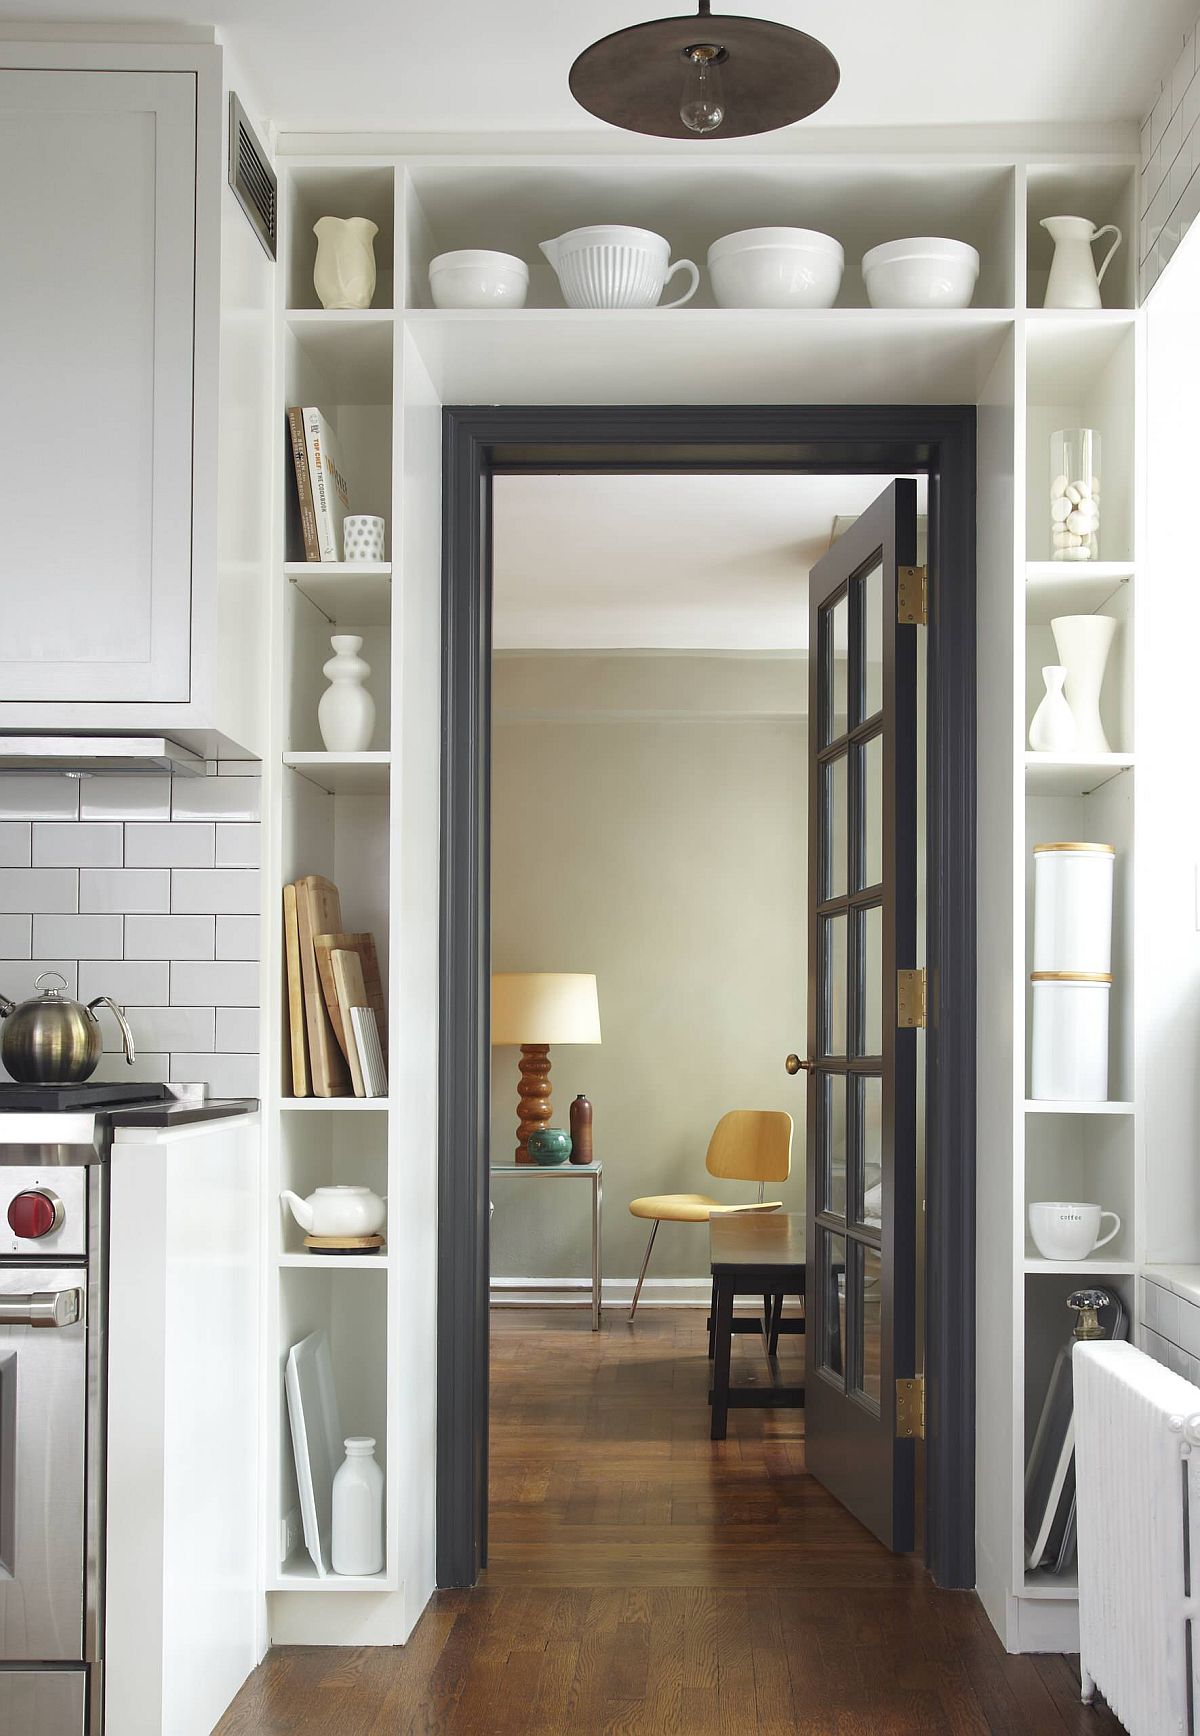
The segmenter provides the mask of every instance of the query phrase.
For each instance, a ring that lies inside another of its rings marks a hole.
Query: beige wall
[[[747,1198],[747,1189],[706,1177],[703,1154],[719,1115],[736,1107],[785,1108],[796,1118],[792,1179],[780,1192],[790,1210],[804,1209],[804,1084],[787,1078],[782,1060],[805,1043],[806,667],[802,658],[553,655],[496,659],[493,757],[493,967],[497,970],[583,970],[597,974],[604,1042],[597,1048],[560,1048],[553,1053],[554,1124],[566,1127],[572,1095],[584,1090],[594,1105],[597,1154],[605,1161],[606,1277],[636,1276],[648,1226],[627,1213],[630,1198],[653,1192],[710,1191],[721,1199]],[[588,1271],[587,1186],[521,1181],[495,1187],[492,1272],[501,1277],[583,1276]],[[652,1274],[698,1278],[708,1271],[705,1229],[671,1225],[660,1231]],[[493,1151],[511,1161],[515,1128],[516,1050],[493,1052]]]

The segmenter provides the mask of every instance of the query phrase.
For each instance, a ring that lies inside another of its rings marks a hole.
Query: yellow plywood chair
[[[630,1214],[653,1222],[631,1305],[630,1322],[634,1317],[659,1225],[663,1220],[689,1223],[706,1222],[715,1214],[769,1212],[781,1209],[782,1201],[764,1202],[765,1183],[787,1181],[790,1171],[793,1124],[790,1114],[778,1111],[735,1110],[723,1115],[712,1135],[706,1157],[707,1172],[716,1177],[758,1183],[758,1202],[727,1206],[704,1194],[680,1194],[639,1197],[630,1203]]]

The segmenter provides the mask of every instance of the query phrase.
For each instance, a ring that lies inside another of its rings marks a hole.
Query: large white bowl
[[[528,266],[518,257],[495,251],[469,249],[448,252],[434,258],[429,265],[430,288],[435,307],[449,309],[504,307],[524,307],[529,281]]]
[[[844,269],[844,249],[836,239],[823,233],[799,228],[773,227],[734,232],[715,241],[708,250],[707,260],[714,296],[721,307],[764,308],[828,308],[836,302]]]
[[[870,305],[877,308],[966,308],[971,302],[980,268],[980,255],[973,246],[950,238],[922,237],[897,240],[871,249],[863,257],[862,270]]]

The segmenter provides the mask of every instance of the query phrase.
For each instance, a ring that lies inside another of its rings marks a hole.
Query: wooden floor
[[[493,1314],[491,1558],[483,1583],[471,1593],[438,1593],[406,1648],[391,1650],[279,1649],[256,1672],[218,1728],[217,1736],[288,1732],[298,1736],[856,1736],[984,1736],[992,1734],[1109,1736],[1122,1728],[1106,1711],[1081,1708],[1071,1660],[1006,1657],[973,1594],[937,1592],[914,1559],[892,1557],[804,1473],[803,1412],[732,1412],[726,1442],[708,1441],[707,1362],[701,1311],[646,1309],[632,1328],[615,1312],[593,1336],[586,1311],[504,1311]],[[734,1340],[735,1379],[762,1378],[766,1367],[755,1339]],[[802,1378],[803,1339],[781,1343],[781,1378]]]

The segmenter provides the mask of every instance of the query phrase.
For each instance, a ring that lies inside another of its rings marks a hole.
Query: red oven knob
[[[24,1239],[40,1239],[61,1227],[65,1214],[61,1200],[49,1190],[36,1189],[21,1192],[14,1196],[8,1206],[7,1221],[15,1235]]]

